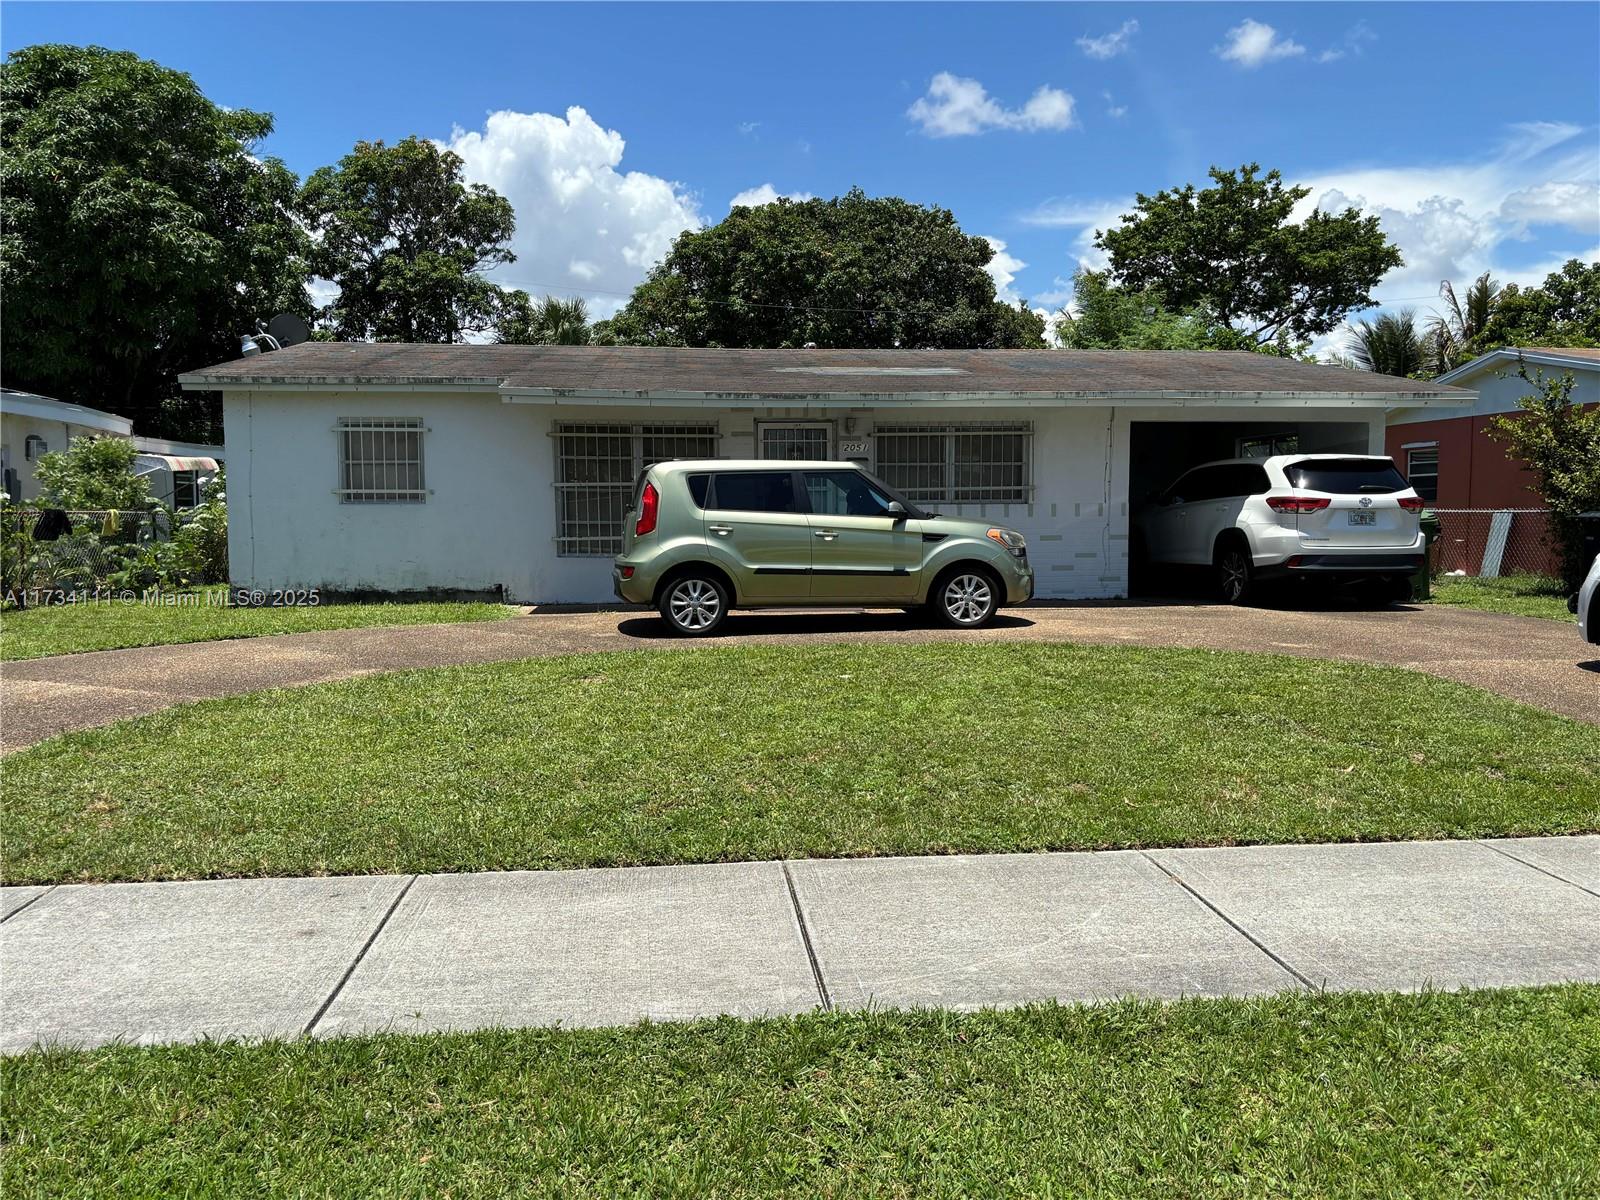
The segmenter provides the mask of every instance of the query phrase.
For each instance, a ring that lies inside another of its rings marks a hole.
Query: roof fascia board
[[[1402,404],[1411,407],[1456,407],[1473,402],[1472,391],[1397,393],[1269,392],[1161,392],[951,393],[711,393],[684,391],[581,390],[523,387],[501,388],[503,402],[514,404],[712,408],[753,407],[880,408],[905,407],[1235,407],[1266,406],[1287,408],[1326,407],[1387,409]]]
[[[1591,359],[1510,348],[1502,348],[1485,354],[1436,378],[1435,383],[1451,385],[1458,379],[1468,378],[1489,369],[1502,362],[1514,364],[1519,358],[1534,365],[1596,370],[1600,370],[1600,362]]]
[[[178,377],[184,391],[338,392],[379,392],[383,393],[468,392],[495,393],[501,391],[499,379],[471,378],[456,380],[400,380],[388,381],[324,378],[278,378],[274,379],[200,376],[191,374]]]
[[[26,416],[110,432],[122,436],[131,434],[132,421],[114,414],[45,397],[24,397],[13,393],[6,396],[2,407],[7,415]]]

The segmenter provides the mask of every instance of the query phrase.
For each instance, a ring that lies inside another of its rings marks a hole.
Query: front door
[[[812,598],[822,602],[902,602],[915,597],[922,552],[922,534],[905,518],[896,519],[886,513],[890,500],[857,471],[841,470],[803,472],[803,483],[811,512],[809,518],[812,535]]]
[[[773,421],[759,423],[759,458],[786,461],[829,461],[832,456],[832,426],[830,422]]]
[[[765,604],[802,603],[810,597],[813,538],[806,513],[795,488],[795,473],[789,469],[765,471],[714,472],[709,485],[704,520],[706,543],[717,560],[735,581],[740,600]]]

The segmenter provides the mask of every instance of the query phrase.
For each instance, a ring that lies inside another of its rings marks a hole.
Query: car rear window
[[[696,507],[703,509],[707,507],[706,503],[710,477],[709,474],[692,474],[687,477],[687,485],[694,503]]]
[[[1390,493],[1404,490],[1409,486],[1391,461],[1372,459],[1330,459],[1308,461],[1290,464],[1283,469],[1294,488],[1335,494]]]
[[[799,512],[794,491],[792,472],[788,471],[729,473],[715,475],[713,508],[727,510],[784,513]]]

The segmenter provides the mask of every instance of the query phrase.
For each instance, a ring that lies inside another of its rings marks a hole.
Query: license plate
[[[1376,514],[1369,511],[1353,511],[1348,513],[1348,523],[1352,526],[1374,526],[1376,522]]]

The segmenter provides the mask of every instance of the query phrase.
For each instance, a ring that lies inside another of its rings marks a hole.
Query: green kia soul
[[[946,518],[920,509],[861,468],[849,462],[786,462],[720,459],[667,461],[647,468],[636,481],[624,525],[623,550],[613,563],[614,591],[624,601],[655,606],[673,631],[684,636],[709,636],[719,628],[730,609],[782,606],[928,607],[950,626],[973,629],[988,622],[1002,604],[1023,603],[1033,595],[1033,577],[1022,534],[981,521]]]

